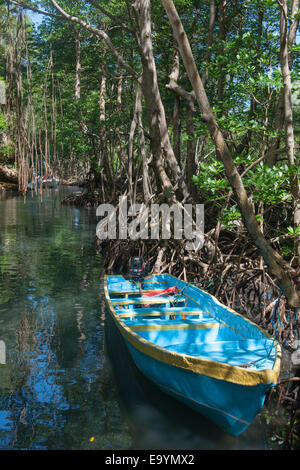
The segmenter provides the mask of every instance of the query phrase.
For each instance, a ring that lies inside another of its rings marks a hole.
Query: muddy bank
[[[128,265],[131,256],[143,256],[146,263],[150,264],[153,272],[169,273],[192,283],[214,295],[223,303],[262,327],[279,341],[282,347],[282,364],[279,384],[271,390],[260,418],[266,423],[269,430],[267,438],[269,447],[273,449],[288,449],[292,450],[300,448],[300,370],[291,363],[291,345],[299,336],[299,320],[297,324],[297,312],[288,305],[277,284],[276,280],[266,269],[256,248],[249,240],[242,226],[238,237],[232,232],[221,230],[217,241],[211,231],[202,249],[195,253],[185,251],[182,240],[96,240],[97,250],[103,258],[103,270],[108,273],[127,273]],[[96,207],[103,202],[99,192],[87,187],[65,198],[63,203],[83,207]]]
[[[18,172],[16,168],[5,165],[0,165],[0,191],[18,191]]]

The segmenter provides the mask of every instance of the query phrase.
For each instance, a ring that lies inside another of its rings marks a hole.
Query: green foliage
[[[255,171],[251,169],[247,174],[247,178],[245,178],[245,186],[253,191],[253,197],[256,202],[262,202],[266,204],[275,204],[281,201],[284,197],[288,196],[290,190],[289,185],[289,170],[286,164],[280,167],[275,165],[271,168],[261,164],[257,166]]]
[[[176,5],[189,39],[200,74],[207,70],[208,76],[205,88],[219,125],[225,136],[238,170],[243,176],[244,185],[257,213],[259,207],[272,208],[272,216],[276,217],[274,232],[280,217],[278,208],[284,199],[289,205],[290,181],[298,166],[288,166],[284,143],[284,129],[277,131],[277,105],[282,83],[280,63],[280,19],[278,3],[271,0],[246,0],[226,3],[225,30],[222,37],[220,2],[216,2],[216,11],[213,42],[208,48],[208,29],[210,16],[210,2],[178,0]],[[24,107],[32,100],[36,118],[36,127],[41,130],[42,141],[46,137],[45,120],[52,155],[56,154],[62,166],[69,167],[71,161],[79,165],[91,164],[97,173],[103,170],[102,154],[107,153],[111,171],[115,176],[120,168],[120,154],[126,155],[128,148],[128,138],[135,102],[135,81],[122,68],[106,45],[79,25],[56,18],[44,16],[38,27],[28,26],[27,36],[31,77],[29,82],[24,61],[23,67]],[[204,143],[197,166],[199,171],[193,180],[203,198],[215,208],[216,217],[233,230],[240,215],[234,195],[227,201],[231,189],[222,164],[216,158],[213,141],[208,136],[207,126],[196,106],[193,122],[195,130],[192,139],[187,130],[187,103],[180,99],[181,164],[184,170],[187,145],[192,140],[200,146]],[[130,31],[136,24],[131,6],[125,2],[100,0],[96,3],[108,13],[107,15],[89,2],[61,0],[60,5],[68,12],[106,31],[115,48],[138,74],[142,69],[142,62],[135,35]],[[172,32],[161,2],[151,2],[152,36],[159,87],[172,139],[174,100],[174,95],[166,88],[173,65],[174,43]],[[81,88],[80,99],[75,99],[76,48],[74,43],[80,33]],[[295,122],[299,121],[299,108],[297,98],[298,45],[294,45],[293,77]],[[255,163],[262,155],[266,155],[274,138],[281,138],[280,145],[276,147],[278,158],[275,165],[269,167],[266,161]],[[103,73],[106,78],[105,121],[99,119],[99,95]],[[190,81],[180,60],[179,86],[191,92]],[[140,164],[139,142],[135,139],[135,172]],[[293,226],[291,211],[287,210],[283,231]],[[38,7],[50,12],[54,11],[50,1],[42,0]],[[122,78],[122,98],[120,103],[117,93],[120,75]],[[148,128],[145,106],[143,106],[143,126],[147,134]],[[5,129],[6,123],[0,120],[0,129]],[[55,147],[51,137],[55,126]],[[117,141],[116,129],[121,140]],[[147,151],[150,139],[146,139]]]
[[[225,208],[223,210],[221,214],[219,215],[218,219],[223,225],[227,230],[235,230],[236,225],[235,222],[237,222],[241,220],[241,214],[236,204],[233,204],[229,209]]]
[[[0,113],[0,132],[5,132],[8,128],[8,122],[4,114],[2,113]]]
[[[4,144],[3,141],[3,135],[6,134],[9,128],[9,124],[7,119],[5,115],[2,113],[0,113],[0,162],[3,163],[7,163],[8,159],[12,154],[13,156],[14,147],[13,142],[9,141],[8,143]]]
[[[287,229],[288,232],[290,236],[295,237],[300,235],[300,228],[299,226],[295,228],[294,228],[290,226]]]

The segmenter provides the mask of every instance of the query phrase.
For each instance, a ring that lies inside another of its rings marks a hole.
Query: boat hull
[[[209,377],[159,361],[143,353],[130,344],[123,335],[126,345],[134,362],[140,371],[163,391],[210,419],[221,428],[233,436],[237,436],[246,430],[253,420],[264,404],[266,393],[270,389],[270,385],[261,384],[254,387],[240,385]]]
[[[219,357],[220,352],[215,348],[210,352],[210,344],[221,346],[224,350],[224,343],[229,343],[232,350],[235,341],[230,341],[234,332],[228,331],[219,322],[217,328],[210,322],[197,324],[197,330],[192,320],[185,320],[184,330],[188,328],[194,328],[190,331],[180,331],[181,338],[190,338],[194,343],[183,343],[186,354],[176,343],[174,336],[178,329],[173,326],[176,322],[162,320],[164,308],[149,308],[148,320],[140,321],[139,325],[131,324],[132,318],[125,323],[123,317],[127,318],[131,314],[143,318],[145,309],[134,310],[129,299],[125,306],[128,310],[118,310],[111,300],[107,287],[108,276],[105,287],[106,300],[112,317],[122,336],[133,360],[140,371],[166,393],[170,395],[209,418],[229,434],[236,436],[244,432],[251,423],[264,404],[266,394],[276,382],[280,367],[280,350],[279,345],[272,349],[274,361],[274,367],[269,370],[252,370],[234,365],[235,357],[232,364],[225,364],[212,359]],[[245,339],[239,343],[246,344],[249,357],[255,358],[256,350],[260,342],[265,341],[261,347],[273,345],[272,339],[255,325],[249,322],[255,339]],[[197,351],[200,347],[203,355],[203,342],[206,334],[211,342],[206,345],[207,357],[197,357]],[[245,320],[237,313],[226,309],[230,314],[239,316],[236,320],[237,324]],[[158,320],[150,320],[150,314],[155,315],[161,313]],[[171,350],[168,350],[167,342],[173,342]],[[219,302],[208,294],[214,302]],[[150,326],[143,324],[151,321]],[[175,308],[171,311],[179,314]],[[217,341],[221,338],[228,341]],[[251,357],[251,347],[254,355]],[[174,279],[174,283],[179,280]]]

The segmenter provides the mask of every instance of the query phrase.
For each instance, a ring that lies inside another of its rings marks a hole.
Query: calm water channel
[[[241,437],[233,438],[220,431],[212,424],[161,392],[138,372],[131,361],[123,344],[105,309],[101,275],[101,257],[96,254],[94,245],[96,221],[95,209],[79,209],[60,204],[61,192],[51,190],[41,199],[35,196],[0,196],[0,341],[5,344],[5,364],[0,366],[0,449],[100,449],[104,450],[155,449],[265,449],[265,434],[259,417]]]

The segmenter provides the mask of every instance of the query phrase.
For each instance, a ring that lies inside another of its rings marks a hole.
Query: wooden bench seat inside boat
[[[182,296],[176,297],[163,297],[158,296],[152,297],[145,297],[139,296],[141,297],[131,298],[133,299],[125,298],[121,298],[111,299],[112,304],[115,305],[146,304],[175,303],[184,302],[187,300],[186,297]]]
[[[109,291],[108,291],[110,295],[135,295],[152,294],[156,294],[158,289],[150,288],[152,289],[141,289],[143,290],[138,289],[132,290],[133,289],[128,290],[124,289],[123,290],[113,289],[109,289]]]
[[[149,317],[162,316],[160,315],[167,316],[172,315],[176,316],[180,315],[191,316],[201,316],[205,313],[200,308],[182,307],[174,307],[144,308],[140,308],[132,309],[134,308],[123,309],[121,308],[116,310],[116,314],[121,317],[134,317],[151,316]],[[206,317],[213,319],[210,315]]]

